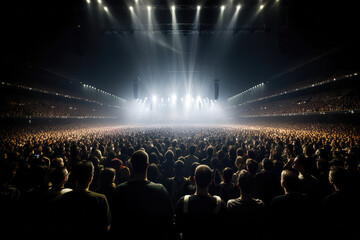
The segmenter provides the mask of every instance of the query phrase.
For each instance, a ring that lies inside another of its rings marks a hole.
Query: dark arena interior
[[[354,1],[264,0],[49,0],[25,1],[2,1],[1,12],[1,37],[0,134],[0,239],[66,239],[205,240],[239,239],[274,240],[331,239],[351,240],[360,239],[359,223],[360,211],[360,57],[359,10]]]

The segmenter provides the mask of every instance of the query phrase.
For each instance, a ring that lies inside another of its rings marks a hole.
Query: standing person
[[[185,168],[185,177],[189,177],[191,174],[191,167],[194,162],[199,162],[199,159],[194,155],[196,151],[196,147],[195,145],[191,145],[189,149],[189,155],[186,156],[184,160]]]
[[[148,159],[148,154],[142,150],[137,150],[132,156],[130,161],[135,177],[131,180],[121,184],[115,189],[111,209],[113,218],[112,225],[112,238],[135,239],[167,239],[171,238],[173,219],[173,211],[171,201],[168,193],[163,185],[154,183],[147,180],[147,171],[149,163]]]
[[[229,214],[229,219],[230,229],[236,232],[231,232],[230,234],[232,237],[238,231],[237,229],[240,225],[243,230],[242,233],[242,239],[262,239],[264,231],[265,206],[262,200],[258,199],[254,199],[252,196],[254,188],[255,181],[252,175],[246,170],[241,170],[238,177],[238,181],[237,185],[240,191],[240,197],[235,199],[230,199],[227,203],[228,210]]]
[[[110,211],[106,197],[102,194],[89,191],[89,187],[93,179],[94,173],[94,167],[92,163],[84,160],[75,164],[71,173],[71,176],[75,182],[75,186],[73,191],[64,194],[54,200],[53,207],[53,223],[52,228],[55,238],[64,239],[68,238],[75,239],[97,239],[106,237],[107,233],[110,229],[111,219]]]
[[[195,175],[196,191],[194,195],[187,195],[181,198],[176,205],[175,212],[175,222],[177,230],[182,236],[183,239],[222,239],[221,235],[227,220],[227,211],[225,202],[221,200],[221,198],[217,196],[211,196],[208,191],[211,183],[212,175],[210,167],[203,165],[199,165],[195,171]]]

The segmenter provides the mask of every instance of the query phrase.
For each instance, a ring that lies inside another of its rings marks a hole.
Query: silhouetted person
[[[333,193],[325,197],[322,205],[323,227],[323,233],[327,239],[360,239],[360,235],[358,229],[358,219],[360,212],[359,198],[351,187],[350,177],[347,171],[343,167],[331,166],[329,174],[329,181],[335,190]]]
[[[229,229],[231,229],[230,236],[238,235],[238,228],[241,228],[241,238],[246,239],[261,239],[264,232],[264,227],[265,207],[263,202],[259,199],[254,199],[252,195],[254,187],[254,179],[252,175],[246,170],[241,170],[238,179],[238,183],[237,185],[240,190],[240,197],[234,199],[230,199],[227,203],[228,210],[229,216]]]
[[[186,156],[184,160],[185,171],[185,175],[186,177],[190,176],[191,172],[191,165],[195,162],[199,162],[199,159],[194,155],[196,151],[196,147],[195,145],[191,145],[189,149],[189,155]]]
[[[64,239],[68,238],[75,239],[97,239],[106,237],[111,225],[111,218],[110,211],[106,197],[102,194],[89,191],[89,187],[93,179],[94,171],[94,165],[89,161],[80,161],[74,165],[70,176],[75,180],[75,186],[73,191],[64,194],[54,200],[53,230],[52,235],[58,239]]]
[[[195,175],[196,191],[194,195],[186,195],[180,199],[176,205],[175,212],[175,222],[177,231],[181,234],[183,239],[220,239],[223,228],[226,224],[227,218],[227,211],[225,202],[221,200],[221,198],[217,196],[211,196],[208,191],[211,183],[212,173],[210,168],[205,165],[199,165],[195,171]]]
[[[134,178],[118,186],[115,191],[111,208],[113,219],[112,226],[112,238],[133,239],[168,239],[171,237],[173,220],[173,211],[171,201],[168,193],[163,185],[154,183],[147,180],[148,154],[141,150],[137,150],[132,156],[130,160],[134,174]]]
[[[307,195],[300,193],[300,182],[296,173],[289,170],[283,170],[281,176],[281,185],[284,189],[285,193],[284,195],[276,196],[272,201],[270,207],[270,219],[272,235],[272,239],[309,239],[313,233],[312,224],[314,220],[314,206]]]

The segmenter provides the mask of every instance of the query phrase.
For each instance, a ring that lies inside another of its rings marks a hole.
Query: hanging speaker
[[[218,100],[219,94],[219,81],[221,80],[215,79],[214,82],[214,99],[217,100]]]

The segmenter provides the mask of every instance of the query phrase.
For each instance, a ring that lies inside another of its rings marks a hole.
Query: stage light
[[[155,104],[157,100],[157,96],[155,95],[152,96],[152,100]]]
[[[222,12],[225,8],[225,6],[223,4],[221,7]]]
[[[133,7],[131,6],[129,7],[130,11],[133,11]]]
[[[97,0],[100,5],[102,2],[101,0]]]
[[[199,4],[197,7],[198,12],[201,8],[201,6]]]
[[[261,11],[264,7],[263,3],[261,6],[260,4],[260,9]]]
[[[86,2],[90,4],[90,0],[86,0]]]
[[[177,97],[174,93],[172,96],[172,102],[175,103],[177,99]]]
[[[151,11],[151,6],[147,6],[147,10],[150,11]]]
[[[236,10],[240,10],[241,6],[239,3],[236,8]]]
[[[108,9],[105,5],[104,9],[107,13],[108,11]]]
[[[171,6],[172,11],[176,10],[175,9],[175,6],[173,6],[175,5]]]

